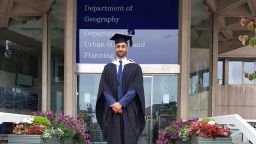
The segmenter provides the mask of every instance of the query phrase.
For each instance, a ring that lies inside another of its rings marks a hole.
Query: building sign
[[[129,48],[127,57],[133,59],[138,63],[143,64],[178,64],[178,6],[179,0],[160,0],[162,1],[149,0],[77,0],[77,63],[109,63],[115,56],[114,47],[114,43],[108,39],[116,33],[129,34],[133,35],[133,47]]]

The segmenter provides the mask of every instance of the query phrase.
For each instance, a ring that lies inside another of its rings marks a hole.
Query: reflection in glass
[[[152,135],[150,134],[152,134],[151,129],[152,131],[152,124],[151,120],[152,114],[151,104],[152,98],[152,85],[153,77],[151,76],[144,76],[143,79],[144,87],[145,103],[146,110],[145,115],[145,128],[141,135],[140,140],[139,138],[139,143],[150,143]]]
[[[6,33],[3,35],[1,35],[0,44],[0,111],[3,112],[16,113],[25,114],[29,114],[33,111],[37,111],[41,110],[41,69],[42,65],[41,61],[42,57],[41,53],[42,41],[42,16],[30,16],[21,21],[20,19],[11,19],[6,29],[0,29],[0,32]]]
[[[191,95],[196,94],[198,90],[198,75],[194,75],[196,76],[192,76],[190,81],[192,82],[190,84],[191,88]]]
[[[218,79],[218,84],[224,84],[223,79],[223,67],[224,69],[223,65],[223,61],[218,61],[218,77],[217,75]]]
[[[42,16],[29,16],[25,17],[22,18],[24,18],[23,20],[17,19],[11,19],[11,23],[9,25],[8,30],[15,32],[17,36],[20,34],[25,38],[22,39],[26,39],[27,36],[29,38],[35,40],[35,41],[30,41],[30,43],[36,44],[36,41],[39,42],[41,42],[43,37],[43,31],[42,27],[43,23],[43,19]],[[27,41],[23,41],[24,43],[28,43]],[[36,47],[38,46],[36,45],[35,45]]]
[[[144,86],[145,100],[146,112],[145,116],[146,124],[145,128],[139,140],[139,144],[153,144],[157,138],[158,132],[162,130],[167,125],[168,120],[176,119],[177,107],[177,75],[155,75],[153,76],[144,76]],[[95,112],[95,108],[98,89],[100,78],[100,74],[83,74],[78,76],[78,115],[84,119],[89,129],[90,138],[92,142],[105,142],[103,136],[96,119]]]
[[[204,72],[203,75],[203,88],[204,90],[209,88],[209,72]]]
[[[203,0],[191,0],[191,34],[190,47],[191,45],[190,52],[190,86],[189,109],[189,117],[204,117],[209,116],[211,107],[210,102],[210,92],[209,88],[211,83],[209,78],[211,73],[210,69],[211,65],[210,59],[212,58],[211,54],[212,48],[212,14],[210,10]]]
[[[60,0],[56,1],[52,7],[52,9],[49,14],[48,26],[49,32],[48,34],[50,47],[49,46],[51,61],[48,66],[51,78],[50,80],[51,82],[51,94],[49,95],[50,105],[51,103],[50,110],[57,113],[63,113],[64,105],[64,1],[58,1]]]
[[[9,40],[0,39],[0,97],[0,111],[3,112],[29,114],[34,111],[39,111],[41,108],[41,83],[40,70],[41,64],[40,62],[41,56],[38,49],[27,47],[29,46],[19,44]]]
[[[98,88],[100,79],[100,75],[95,74],[93,75],[88,74],[84,75],[79,75],[78,78],[78,99],[77,97],[78,103],[78,116],[82,117],[85,121],[87,123],[88,131],[89,129],[90,140],[93,142],[103,142],[105,141],[103,137],[102,133],[96,119],[95,109],[97,96]]]
[[[153,88],[152,103],[152,117],[151,122],[152,120],[153,126],[152,143],[155,143],[157,138],[158,138],[158,133],[163,130],[168,125],[168,121],[171,120],[175,120],[177,115],[177,76],[175,75],[171,75],[165,76],[155,75],[157,76],[153,76],[153,85],[152,90]]]
[[[229,84],[242,84],[242,75],[243,71],[242,66],[242,61],[230,61],[229,64]]]
[[[251,73],[253,73],[255,70],[255,62],[244,62],[244,72]],[[243,83],[246,84],[254,84],[255,80],[250,80],[247,78],[243,77]]]

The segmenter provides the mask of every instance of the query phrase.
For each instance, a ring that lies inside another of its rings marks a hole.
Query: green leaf
[[[204,118],[201,120],[206,123],[208,123],[210,121],[215,121],[211,118],[208,117]]]
[[[250,74],[248,78],[251,82],[252,81],[254,77],[254,75]]]
[[[249,43],[249,44],[252,48],[255,44],[255,40],[256,42],[255,38],[250,38]]]
[[[253,79],[256,79],[256,72],[254,72],[253,75]]]

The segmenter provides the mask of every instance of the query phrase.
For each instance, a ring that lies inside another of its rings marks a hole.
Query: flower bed
[[[227,128],[223,128],[219,127],[219,125],[212,120],[210,119],[201,119],[203,120],[199,120],[193,123],[192,124],[190,128],[189,127],[189,132],[192,137],[206,137],[210,138],[223,137],[227,137],[231,135],[231,131]]]
[[[35,112],[37,113],[33,113],[34,117],[27,120],[24,120],[15,126],[14,133],[16,135],[41,135],[41,136],[46,143],[49,143],[49,141],[57,141],[64,144],[68,141],[73,141],[73,143],[81,144],[88,143],[89,143],[89,136],[86,130],[86,124],[77,119],[74,118],[68,115],[57,114],[50,112],[43,113],[39,112]]]
[[[159,139],[156,144],[174,144],[178,142],[179,143],[189,143],[193,138],[198,137],[211,138],[215,139],[217,137],[228,137],[231,135],[231,131],[227,128],[222,128],[210,118],[199,119],[195,118],[195,119],[184,121],[180,120],[172,121],[169,122],[169,126],[165,128],[165,130],[159,135]]]

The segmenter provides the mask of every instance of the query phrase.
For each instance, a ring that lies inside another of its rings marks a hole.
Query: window
[[[224,71],[223,69],[224,67],[223,68],[224,62],[222,61],[218,61],[218,69],[217,82],[218,84],[223,85],[224,83],[223,75]]]
[[[244,68],[243,72],[252,73],[254,72],[255,66],[255,62],[244,62],[244,66],[243,70]],[[246,84],[254,84],[255,80],[253,80],[251,81],[244,77],[243,78],[243,83]]]
[[[12,56],[13,51],[12,46],[11,48],[12,42],[8,40],[6,40],[6,46],[5,53],[5,57],[8,57],[6,58],[10,57],[11,54]]]
[[[249,73],[253,73],[255,69],[255,61],[248,62],[240,61],[230,61],[229,64],[229,84],[255,84],[255,80],[253,80],[251,81],[244,77],[243,78],[243,73],[245,72]],[[218,70],[218,80],[219,78],[219,69]],[[219,67],[219,65],[217,66]]]
[[[0,111],[2,112],[24,114],[30,114],[35,111],[40,111],[42,102],[41,103],[42,97],[42,77],[40,76],[42,72],[42,61],[41,63],[42,55],[42,34],[42,24],[43,22],[42,17],[29,17],[29,19],[24,19],[23,22],[14,20],[5,29],[6,35],[0,38]]]
[[[190,40],[190,66],[189,70],[190,74],[190,87],[191,91],[188,104],[189,106],[189,118],[196,117],[206,117],[211,115],[211,89],[208,88],[211,87],[211,79],[208,78],[212,76],[212,69],[210,69],[212,66],[212,38],[213,34],[212,29],[212,24],[213,14],[209,7],[206,5],[204,0],[191,0],[191,15],[190,19],[191,23],[190,32],[191,33]]]
[[[209,69],[205,69],[200,71],[199,71],[191,74],[190,77],[190,82],[189,80],[190,86],[190,95],[194,95],[201,92],[206,91],[210,90],[209,89],[209,83],[210,85],[209,78]]]
[[[191,93],[192,95],[197,93],[198,89],[198,75],[194,75],[196,76],[192,76],[191,79]]]
[[[242,84],[242,74],[243,76],[242,69],[242,61],[233,61],[229,62],[229,84]]]
[[[209,87],[209,72],[204,72],[203,75],[203,89],[208,89]]]

